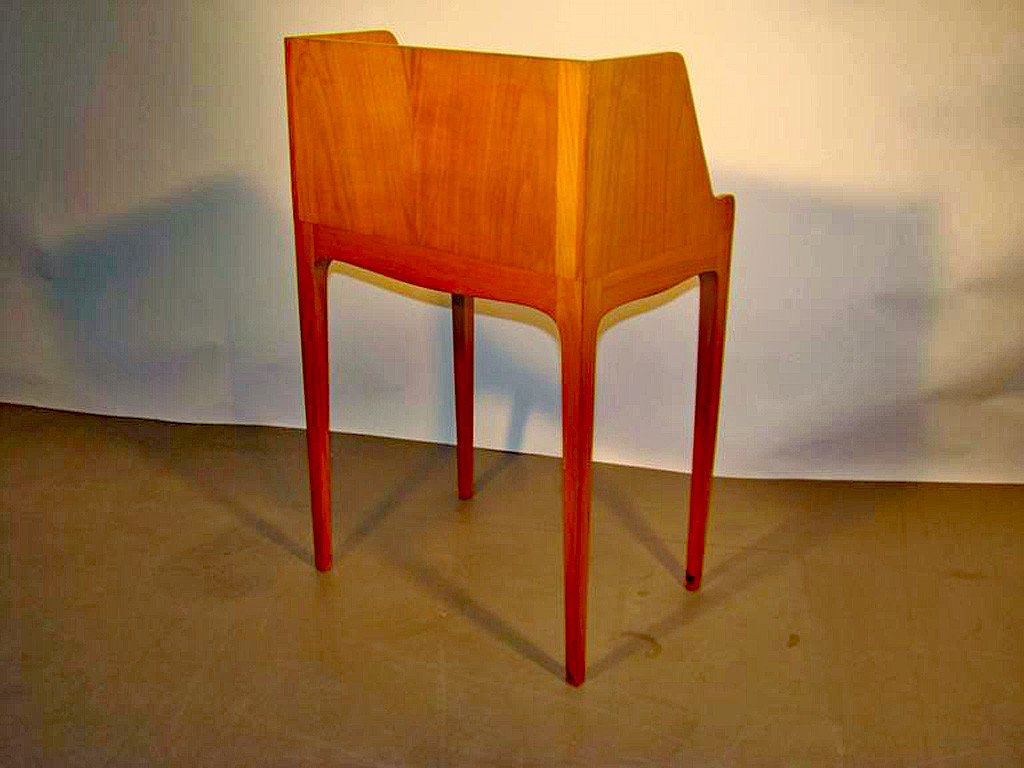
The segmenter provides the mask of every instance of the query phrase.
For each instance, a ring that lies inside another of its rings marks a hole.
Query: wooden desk
[[[599,321],[608,310],[700,276],[700,311],[695,428],[685,586],[692,591],[700,585],[719,401],[734,208],[732,196],[713,196],[683,59],[674,52],[599,61],[576,61],[399,46],[389,31],[290,37],[285,40],[292,185],[315,560],[318,570],[331,568],[331,505],[329,448],[326,283],[332,259],[452,295],[459,498],[473,494],[473,298],[482,297],[533,306],[554,318],[560,336],[563,406],[565,627],[567,680],[576,686],[584,681],[596,344]]]

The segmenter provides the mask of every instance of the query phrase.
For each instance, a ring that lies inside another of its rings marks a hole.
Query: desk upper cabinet
[[[460,498],[472,495],[472,422],[473,296],[531,305],[550,315],[558,326],[562,356],[567,669],[570,682],[583,682],[595,355],[598,323],[607,310],[701,276],[696,416],[686,586],[699,586],[717,419],[733,216],[733,199],[712,194],[683,58],[669,53],[588,62],[400,46],[388,31],[290,37],[285,42],[292,177],[316,563],[322,570],[330,567],[330,472],[327,429],[326,266],[332,260],[347,262],[400,280],[452,294]]]

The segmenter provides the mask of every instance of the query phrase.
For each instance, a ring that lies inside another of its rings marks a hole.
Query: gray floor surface
[[[334,436],[336,569],[321,575],[312,568],[303,432],[271,428],[176,425],[0,406],[0,760],[5,765],[511,765],[1024,766],[1024,487],[788,481],[718,480],[714,492],[705,586],[697,595],[681,588],[687,477],[673,473],[599,465],[595,468],[588,682],[578,690],[563,683],[559,459],[478,451],[476,499],[460,503],[454,496],[454,451],[450,447],[370,437]]]

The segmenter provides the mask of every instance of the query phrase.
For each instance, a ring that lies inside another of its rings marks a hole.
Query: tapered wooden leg
[[[470,296],[452,294],[452,316],[454,359],[454,371],[458,498],[467,500],[473,496],[473,479],[474,475],[473,460],[474,376],[474,299]]]
[[[590,532],[591,494],[596,348],[596,323],[591,327],[578,321],[560,325],[561,339],[563,459],[563,525],[564,547],[566,677],[569,683],[577,687],[584,682],[586,669],[587,600]]]
[[[728,291],[728,270],[700,274],[700,310],[692,476],[691,483],[685,583],[687,590],[698,590],[702,578],[706,531],[714,458],[721,387],[725,328]]]
[[[326,314],[328,262],[314,260],[311,226],[302,222],[296,222],[298,294],[308,457],[315,564],[319,571],[328,571],[332,564],[331,521],[331,481],[329,417],[328,354],[327,318]]]

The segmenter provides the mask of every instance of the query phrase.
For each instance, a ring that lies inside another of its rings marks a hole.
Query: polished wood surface
[[[578,686],[585,678],[587,606],[596,345],[600,320],[611,309],[699,275],[701,288],[694,454],[685,586],[696,590],[701,580],[720,392],[734,206],[732,198],[713,196],[684,63],[679,54],[667,53],[589,62],[400,46],[388,31],[288,37],[285,42],[289,130],[316,567],[325,570],[331,566],[326,299],[326,266],[336,259],[406,282],[452,294],[452,310],[459,498],[472,496],[473,382],[473,296],[532,305],[555,319],[561,347],[563,414],[563,512],[567,680]]]
[[[329,420],[328,335],[326,306],[328,261],[314,259],[312,228],[310,224],[296,220],[295,233],[298,262],[298,298],[302,352],[304,395],[307,424],[307,443],[314,539],[314,558],[317,569],[322,571],[329,570],[332,564],[331,523],[331,488]]]
[[[473,399],[474,369],[474,297],[457,294],[452,294],[453,350],[453,372],[456,427],[457,467],[457,481],[458,497],[463,500],[471,498],[473,494],[473,445],[474,403]]]

